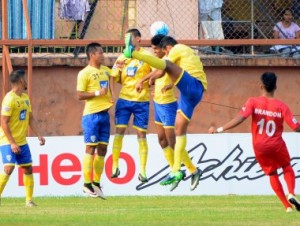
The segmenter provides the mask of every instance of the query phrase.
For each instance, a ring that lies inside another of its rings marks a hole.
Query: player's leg
[[[98,133],[95,134],[96,137],[98,142],[96,155],[94,156],[93,165],[93,182],[92,187],[93,185],[94,190],[100,198],[105,199],[106,199],[102,191],[100,184],[101,176],[103,172],[104,166],[104,159],[106,155],[107,151],[107,147],[109,142],[110,134],[110,117],[108,111],[103,111],[105,112],[100,112],[96,115],[98,115],[98,120],[95,122],[98,126]]]
[[[30,149],[28,144],[26,144],[21,146],[20,145],[21,153],[17,155],[16,156],[16,161],[18,165],[22,168],[23,172],[23,180],[25,191],[26,202],[25,206],[28,207],[33,207],[37,205],[33,202],[33,201],[34,181],[32,169],[32,159]]]
[[[148,180],[146,174],[146,169],[148,154],[148,146],[146,136],[146,132],[144,131],[137,130],[137,134],[139,147],[140,165],[140,172],[138,178],[142,183],[148,182]]]
[[[96,149],[96,145],[94,145],[86,144],[85,154],[83,160],[83,175],[84,183],[83,192],[87,194],[88,196],[93,197],[98,197],[98,196],[95,192],[92,186],[91,176],[92,176],[94,154]]]
[[[177,103],[175,100],[175,102],[167,104],[159,104],[155,102],[154,103],[154,117],[157,134],[159,143],[163,151],[165,158],[170,166],[170,170],[173,167],[174,159],[175,134],[174,127],[177,107]]]
[[[105,199],[107,199],[106,198],[101,188],[100,184],[101,178],[104,168],[104,159],[107,152],[107,147],[108,141],[104,142],[106,143],[102,143],[98,144],[97,149],[97,153],[94,158],[93,165],[93,181],[92,185],[94,189],[94,190],[100,198]]]
[[[162,185],[172,183],[175,181],[179,181],[183,179],[184,174],[180,170],[182,159],[183,152],[186,150],[186,138],[187,128],[193,114],[194,109],[201,100],[204,91],[202,83],[184,71],[178,80],[176,84],[177,87],[180,91],[180,97],[178,101],[178,108],[176,118],[175,126],[176,142],[174,154],[174,165],[172,169],[172,173],[160,183],[164,184]],[[197,185],[202,174],[199,170],[195,175],[197,180],[193,180],[192,176],[192,183],[191,190],[195,189]],[[187,86],[190,89],[186,89]]]
[[[85,153],[83,159],[83,177],[84,181],[83,192],[90,196],[91,197],[98,197],[98,196],[95,192],[92,186],[91,180],[93,165],[93,161],[94,155],[98,142],[97,137],[95,137],[95,134],[97,134],[98,128],[97,124],[93,121],[97,120],[97,115],[96,113],[94,114],[84,115],[82,118],[82,126],[83,130],[84,142],[86,146],[85,149]]]
[[[146,137],[146,133],[148,128],[149,114],[149,102],[133,102],[132,108],[134,117],[133,120],[133,126],[137,131],[138,142],[139,146],[140,166],[140,171],[138,179],[143,183],[148,182],[148,180],[146,174],[146,167],[148,155],[148,145]]]
[[[167,60],[161,59],[157,57],[150,55],[144,54],[134,50],[134,47],[131,42],[131,34],[127,33],[125,37],[125,43],[126,47],[124,51],[124,53],[125,57],[137,59],[146,63],[153,67],[161,70],[165,70],[169,75],[174,83],[178,80],[182,73],[182,68],[181,68],[177,65]]]
[[[10,177],[10,176],[14,170],[16,161],[16,155],[12,152],[11,147],[11,145],[3,145],[1,146],[0,147],[0,152],[2,157],[2,161],[4,166],[4,168],[3,172],[0,173],[0,202],[1,200],[1,196],[6,185]],[[11,158],[7,158],[6,156],[11,156]],[[1,201],[0,203],[1,205]]]
[[[21,167],[23,170],[23,181],[25,189],[26,198],[26,202],[25,206],[28,207],[33,207],[37,205],[33,202],[34,180],[32,172],[32,166],[30,165],[28,166],[21,166]]]
[[[163,125],[159,124],[156,124],[156,129],[158,137],[159,143],[163,151],[164,156],[168,163],[170,167],[170,170],[173,166],[174,160],[174,149],[172,148],[172,144],[170,145],[169,141],[167,136],[169,135],[169,137],[173,130],[174,137],[175,139],[175,136],[174,129],[168,128],[169,129],[164,129]],[[174,138],[173,140],[175,140]],[[175,141],[174,142],[175,144]]]
[[[118,164],[120,155],[122,148],[123,140],[126,129],[132,113],[130,105],[131,104],[129,101],[125,100],[119,98],[117,101],[115,111],[115,117],[116,135],[115,133],[112,150],[113,157],[112,155],[113,160],[112,169],[112,173],[111,178],[117,178],[120,174],[119,166]]]
[[[291,165],[289,165],[282,168],[283,170],[284,179],[286,183],[289,193],[288,198],[289,202],[298,210],[296,211],[300,211],[300,203],[298,199],[297,199],[294,191],[295,189],[295,174],[293,168],[292,169]]]
[[[277,171],[276,171],[269,175],[269,177],[270,183],[273,190],[282,203],[288,212],[289,210],[290,212],[291,205],[288,201],[284,193],[284,191],[281,183],[278,176]]]

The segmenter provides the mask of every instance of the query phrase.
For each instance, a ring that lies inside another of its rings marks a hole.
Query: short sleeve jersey
[[[282,23],[283,22],[278,22],[274,28],[273,27],[273,31],[275,31],[279,32],[279,38],[282,39],[294,39],[296,38],[296,34],[299,30],[300,32],[300,27],[295,23],[293,21],[289,27],[284,27]]]
[[[207,89],[207,80],[205,72],[204,72],[202,63],[199,57],[195,52],[194,50],[187,46],[182,44],[176,44],[170,51],[168,55],[168,59],[172,62],[176,64],[187,72],[192,76],[201,81],[205,90]]]
[[[96,90],[100,90],[101,87],[105,87],[109,88],[109,77],[111,73],[111,69],[105,66],[101,66],[99,69],[89,65],[82,69],[79,73],[77,79],[77,91],[88,92],[95,92]],[[91,114],[99,112],[107,109],[111,107],[113,104],[111,101],[111,94],[109,89],[108,88],[108,92],[106,95],[102,96],[97,96],[90,99],[85,100],[85,105],[83,113],[83,115]]]
[[[288,124],[290,128],[294,130],[300,125],[297,121],[293,116],[290,110],[286,104],[279,100],[274,98],[269,98],[262,96],[261,97],[249,98],[242,109],[239,114],[247,118],[251,115],[252,117],[252,125],[251,125],[254,149],[257,151],[266,151],[280,147],[284,144],[282,136],[283,128],[283,123],[284,121]]]
[[[123,56],[125,55],[120,55],[117,60],[117,61],[121,60],[125,60],[125,65],[121,72],[121,77],[119,74],[119,70],[117,67],[116,62],[114,65],[112,69],[112,76],[116,77],[117,81],[121,83],[122,87],[120,91],[119,98],[125,99],[125,100],[141,102],[146,102],[150,101],[150,93],[149,86],[145,81],[143,88],[141,92],[137,92],[135,88],[138,81],[145,76],[151,72],[151,68],[148,64],[138,60],[134,59],[128,59]],[[151,53],[140,47],[139,52],[147,55],[151,55]]]
[[[7,93],[2,102],[1,115],[10,117],[9,123],[9,127],[11,131],[13,137],[15,141],[18,145],[23,145],[27,143],[26,139],[27,131],[29,124],[29,117],[32,110],[29,98],[27,94],[23,93],[19,97],[15,92],[11,91]],[[9,144],[9,142],[4,133],[3,129],[1,127],[0,132],[0,145],[4,145]]]

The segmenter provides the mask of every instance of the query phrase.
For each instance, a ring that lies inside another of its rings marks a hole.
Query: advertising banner
[[[169,192],[170,186],[161,186],[159,183],[170,171],[158,142],[156,134],[148,134],[147,138],[149,149],[147,167],[147,176],[150,182],[142,184],[138,181],[139,167],[138,143],[136,135],[125,135],[119,163],[121,173],[119,178],[111,179],[112,167],[112,145],[114,136],[110,136],[110,143],[105,160],[105,166],[101,180],[101,184],[104,194],[110,196],[141,195],[145,196],[152,195],[226,195],[230,194],[245,195],[262,195],[273,194],[269,184],[269,179],[263,173],[255,159],[252,147],[251,134],[247,133],[226,133],[222,134],[187,134],[187,149],[194,164],[204,172],[198,187],[194,191],[190,191],[190,174],[183,165],[181,170],[186,170],[186,177],[173,192]],[[34,196],[66,196],[83,195],[82,163],[85,147],[82,136],[62,136],[58,137],[46,137],[46,146],[40,146],[37,138],[33,137],[27,138],[32,153],[35,184]],[[299,134],[293,133],[284,133],[284,137],[292,159],[292,165],[296,175],[296,193],[300,193],[300,184],[298,184],[300,175],[300,143]],[[2,197],[23,197],[25,192],[22,181],[22,170],[16,167],[3,193]],[[3,166],[1,162],[0,166],[2,171]]]

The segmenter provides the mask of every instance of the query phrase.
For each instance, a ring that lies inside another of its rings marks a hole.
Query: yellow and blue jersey
[[[121,71],[121,75],[119,74],[120,70],[117,68],[117,64],[115,63],[112,70],[112,77],[116,77],[116,81],[120,83],[122,87],[120,91],[119,98],[124,99],[129,101],[146,102],[150,101],[150,94],[149,85],[146,83],[144,83],[142,91],[140,93],[136,91],[136,85],[139,80],[151,72],[151,68],[148,64],[133,58],[129,59],[126,58],[122,55],[118,57],[116,62],[121,61],[125,61],[124,67]],[[141,47],[138,51],[142,53],[148,55],[152,54]]]
[[[106,87],[108,88],[108,92],[106,95],[93,97],[93,98],[85,100],[85,105],[83,113],[83,115],[91,114],[103,111],[104,110],[109,109],[113,104],[111,101],[111,94],[109,88],[109,77],[111,74],[111,69],[107,67],[102,65],[99,69],[88,65],[83,69],[79,72],[77,80],[77,91],[88,92],[95,92],[96,90],[100,90],[101,87]]]
[[[153,99],[156,103],[161,104],[165,104],[170,103],[176,101],[174,89],[174,87],[173,87],[170,89],[169,89],[164,93],[161,91],[164,87],[172,84],[172,80],[171,79],[166,72],[163,76],[155,80],[154,97]]]
[[[182,44],[176,44],[170,51],[168,55],[168,60],[169,60],[174,63],[181,67],[181,68],[197,79],[200,80],[205,90],[207,89],[207,80],[205,72],[204,72],[202,63],[199,57],[195,52],[194,50],[187,46]]]
[[[9,126],[12,136],[17,144],[18,145],[23,145],[27,143],[26,139],[27,131],[29,124],[29,117],[32,110],[29,98],[27,94],[23,93],[19,97],[15,92],[11,91],[5,95],[2,104],[1,115],[10,117]],[[10,144],[7,138],[4,133],[3,129],[1,127],[0,132],[0,145]]]

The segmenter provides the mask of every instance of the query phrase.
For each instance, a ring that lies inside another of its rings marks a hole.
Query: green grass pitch
[[[266,226],[273,225],[284,226],[300,225],[300,212],[294,211],[291,213],[286,213],[282,205],[276,196],[244,196],[230,195],[226,196],[120,196],[108,197],[106,201],[99,198],[79,197],[36,197],[34,201],[39,205],[33,208],[25,208],[25,203],[24,198],[8,198],[2,197],[0,209],[0,225],[4,225],[8,226],[13,225],[52,225],[76,225],[85,226],[92,225],[115,226],[182,226],[218,225],[222,226],[245,225]]]

